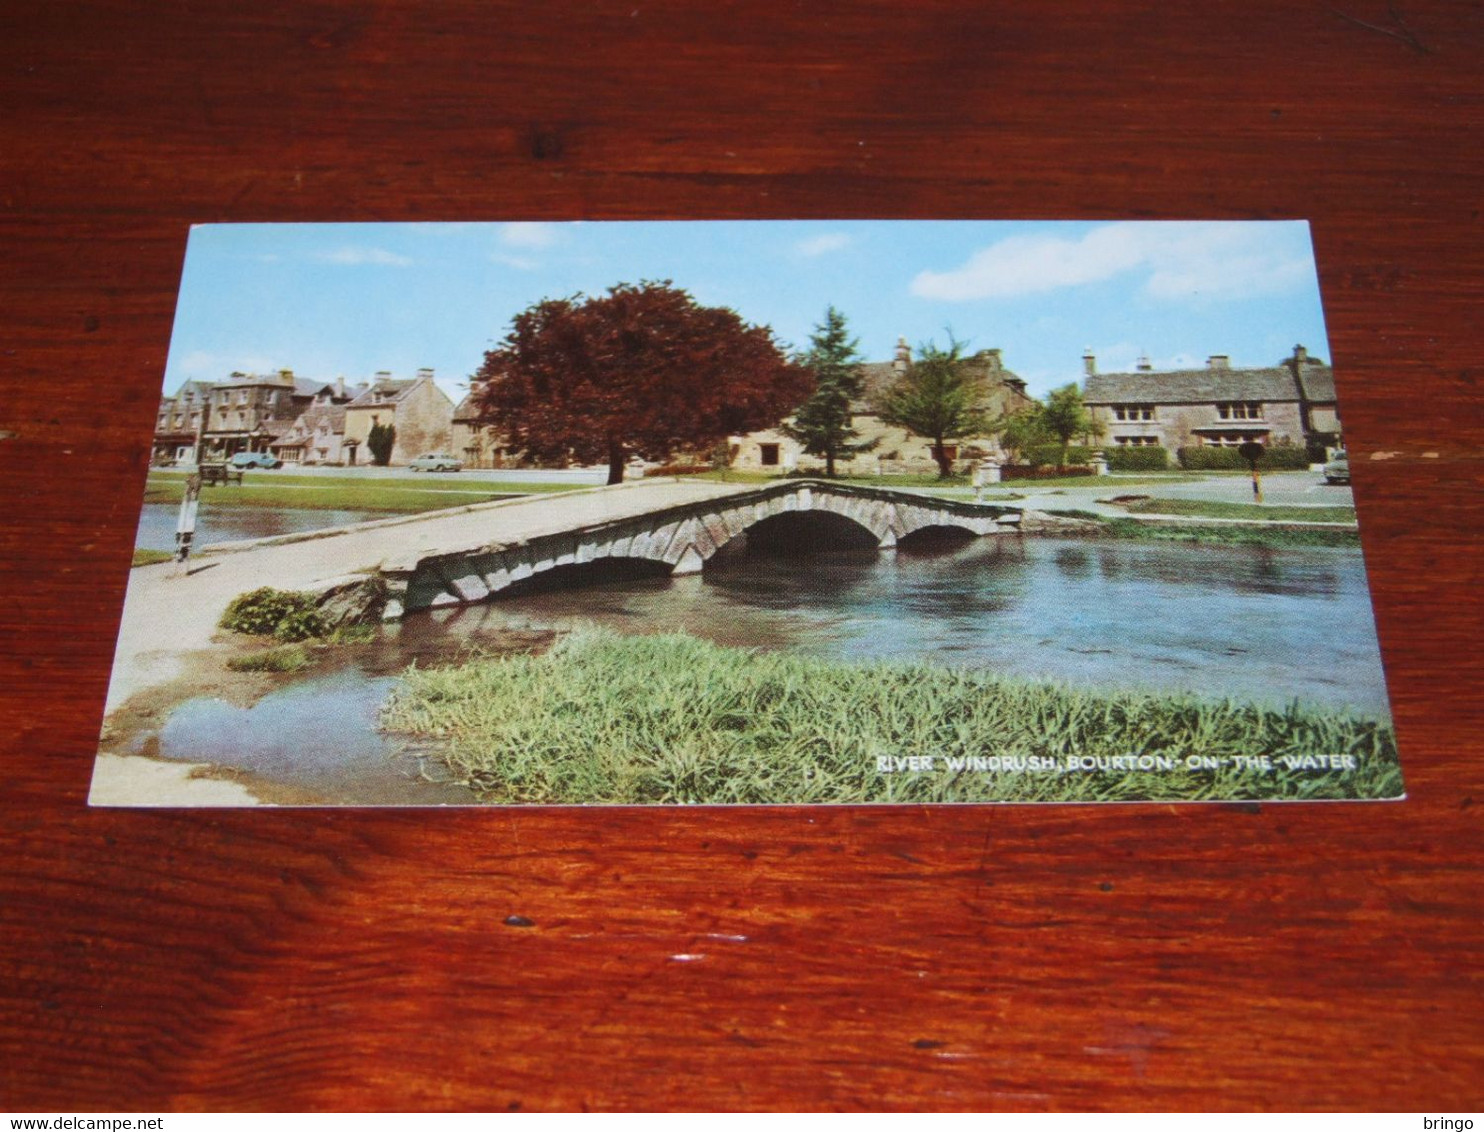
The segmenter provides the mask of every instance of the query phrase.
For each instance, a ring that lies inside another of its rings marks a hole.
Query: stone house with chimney
[[[860,475],[904,473],[937,473],[931,439],[883,422],[874,405],[892,384],[905,375],[911,364],[911,351],[905,339],[899,339],[893,361],[862,363],[862,395],[852,404],[853,426],[860,435],[856,442],[877,440],[874,449],[836,462],[837,473]],[[824,460],[805,454],[801,444],[779,429],[769,429],[730,439],[735,454],[731,466],[746,470],[783,473],[800,468],[823,470]],[[964,360],[972,373],[982,381],[985,396],[979,408],[992,418],[1004,417],[1033,405],[1024,380],[1003,365],[1000,349],[986,349]],[[968,438],[945,445],[946,455],[961,470],[980,458],[1000,453],[992,438]]]
[[[1233,368],[1227,355],[1212,355],[1203,369],[1157,371],[1143,358],[1134,372],[1098,373],[1094,355],[1084,354],[1084,402],[1104,431],[1104,444],[1110,447],[1161,446],[1172,454],[1183,447],[1208,446],[1234,447],[1251,440],[1267,445],[1335,446],[1341,443],[1332,368],[1298,345],[1291,356],[1273,367]]]
[[[372,463],[372,457],[366,443],[374,424],[392,425],[396,430],[390,461],[391,465],[404,465],[425,452],[453,452],[452,425],[455,404],[435,383],[432,369],[422,368],[413,379],[393,379],[389,371],[379,371],[368,387],[346,405],[343,439],[344,462],[351,465]]]

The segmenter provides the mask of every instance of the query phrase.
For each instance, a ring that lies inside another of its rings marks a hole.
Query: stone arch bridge
[[[1007,506],[958,502],[912,493],[811,480],[793,480],[762,487],[514,541],[381,563],[380,571],[389,590],[384,619],[397,620],[407,611],[480,602],[517,583],[552,570],[611,560],[644,560],[667,567],[676,575],[695,573],[725,545],[765,521],[790,514],[834,515],[836,528],[842,518],[858,538],[864,531],[880,548],[894,547],[899,540],[929,528],[951,528],[976,536],[1078,524]]]

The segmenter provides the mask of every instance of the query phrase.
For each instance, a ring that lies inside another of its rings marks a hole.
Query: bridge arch
[[[663,567],[676,575],[697,573],[723,548],[743,534],[782,518],[775,528],[808,526],[807,515],[821,521],[821,526],[866,545],[890,548],[917,532],[952,529],[974,536],[1018,529],[1020,514],[1012,508],[964,504],[902,492],[807,481],[770,485],[765,488],[507,544],[428,556],[401,570],[382,569],[392,593],[387,616],[394,618],[409,610],[483,601],[513,586],[543,574],[609,561],[637,560]]]

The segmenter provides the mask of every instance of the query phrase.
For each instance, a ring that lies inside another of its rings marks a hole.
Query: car
[[[1324,466],[1322,470],[1326,484],[1349,484],[1351,480],[1347,452],[1339,449]]]
[[[427,453],[417,457],[410,462],[409,467],[412,471],[426,471],[433,472],[438,471],[457,472],[461,470],[463,466],[462,461],[450,454],[444,453]]]
[[[230,458],[230,466],[236,469],[259,468],[276,469],[282,466],[282,461],[268,453],[260,452],[239,452]]]

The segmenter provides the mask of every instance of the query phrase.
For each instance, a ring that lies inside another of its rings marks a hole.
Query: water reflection
[[[1148,543],[1088,543],[1046,538],[990,537],[962,545],[825,553],[803,558],[775,558],[738,551],[718,555],[701,576],[634,580],[560,593],[536,594],[413,616],[402,633],[467,638],[514,628],[567,628],[587,620],[630,632],[684,631],[735,646],[781,648],[852,660],[922,659],[1092,687],[1173,690],[1280,705],[1297,698],[1318,706],[1384,716],[1386,698],[1361,558],[1356,550],[1314,550]]]

